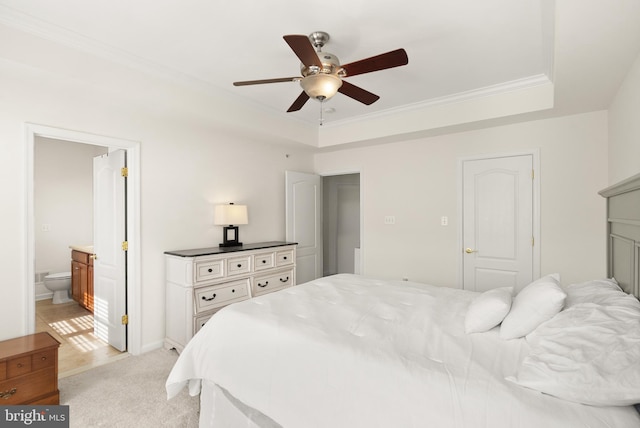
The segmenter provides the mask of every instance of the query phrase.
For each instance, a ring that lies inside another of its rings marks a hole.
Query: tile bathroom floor
[[[76,302],[53,305],[51,299],[36,301],[36,332],[48,332],[61,343],[58,355],[58,366],[59,378],[75,374],[110,361],[127,356],[127,352],[121,352],[112,347],[94,335],[93,330],[93,314],[82,307]]]

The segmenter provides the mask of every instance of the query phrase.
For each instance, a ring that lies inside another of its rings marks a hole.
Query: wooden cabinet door
[[[83,264],[76,261],[71,261],[72,283],[72,298],[79,303],[82,304],[83,298],[82,292],[83,272],[85,272],[85,278],[86,276],[86,272],[83,268]]]
[[[87,307],[88,297],[88,265],[76,261],[72,261],[72,296],[82,307]]]
[[[94,312],[94,291],[93,276],[94,278],[93,271],[93,266],[89,264],[88,268],[87,283],[86,306],[89,311]]]

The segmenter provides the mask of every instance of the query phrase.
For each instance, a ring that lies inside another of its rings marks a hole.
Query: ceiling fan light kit
[[[320,51],[330,38],[326,32],[317,31],[308,36],[300,35],[284,35],[284,39],[301,61],[301,71],[302,77],[293,77],[259,80],[233,82],[234,86],[245,86],[259,84],[299,81],[303,91],[286,112],[299,111],[310,97],[324,103],[338,92],[364,104],[369,105],[378,100],[380,97],[342,79],[347,77],[400,66],[408,64],[408,58],[405,49],[399,49],[341,66],[337,57],[330,53]]]
[[[334,96],[342,85],[342,80],[333,74],[316,74],[314,75],[309,75],[300,81],[300,85],[309,97],[321,101],[325,101]]]

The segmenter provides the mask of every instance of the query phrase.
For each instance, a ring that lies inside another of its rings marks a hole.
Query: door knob
[[[472,253],[477,252],[477,250],[474,250],[470,248],[466,248],[465,251],[467,254],[471,254]]]

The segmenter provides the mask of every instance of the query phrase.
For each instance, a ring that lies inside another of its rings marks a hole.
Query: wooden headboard
[[[607,199],[608,263],[608,276],[616,279],[623,290],[640,298],[640,173],[630,178],[598,192]]]

